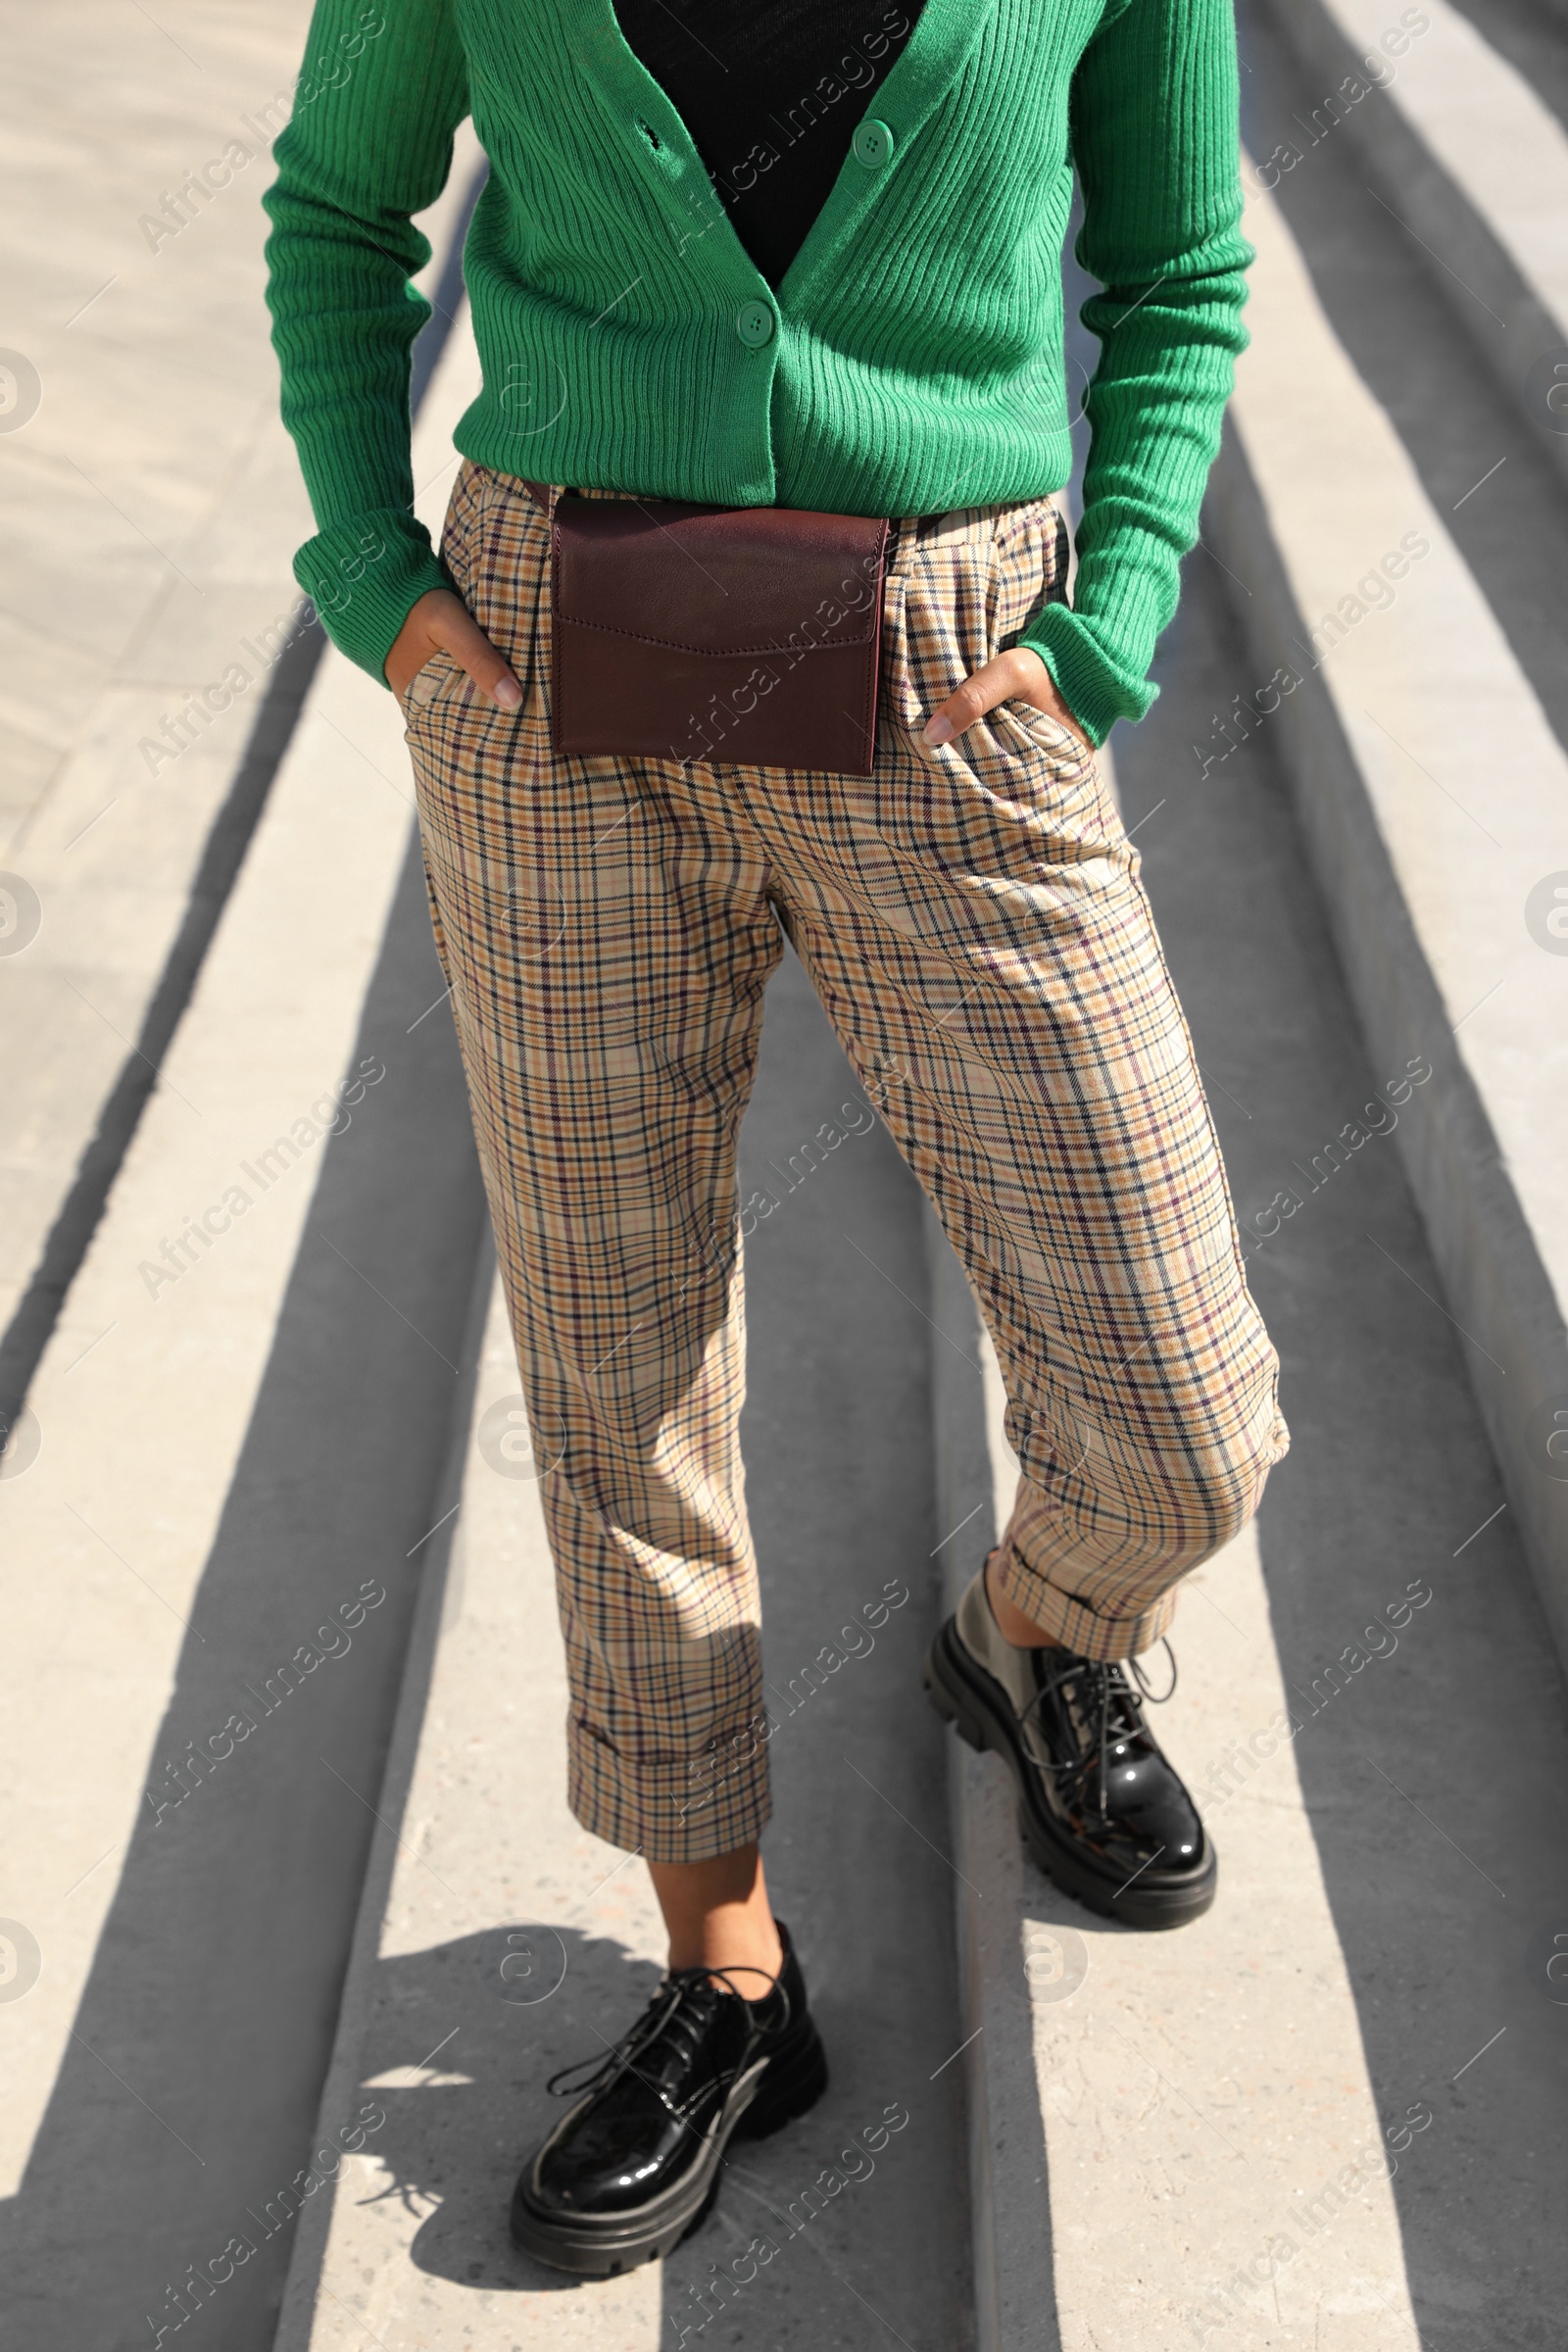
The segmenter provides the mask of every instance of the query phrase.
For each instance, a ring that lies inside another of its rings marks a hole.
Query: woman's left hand
[[[1048,667],[1039,654],[1023,646],[1004,651],[962,682],[930,716],[923,731],[923,741],[934,748],[951,742],[1004,700],[1024,701],[1045,711],[1075,736],[1092,757],[1093,746],[1061,697]]]

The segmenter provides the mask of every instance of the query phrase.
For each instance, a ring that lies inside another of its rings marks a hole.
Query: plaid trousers
[[[757,1056],[764,987],[789,935],[863,1086],[930,1198],[968,1275],[998,1352],[1022,1477],[1002,1547],[1002,1589],[1070,1648],[1108,1660],[1146,1649],[1171,1622],[1178,1580],[1243,1528],[1289,1438],[1276,1401],[1278,1362],[1248,1288],[1217,1142],[1131,845],[1094,759],[1051,717],[1013,700],[938,752],[918,739],[930,710],[1065,589],[1066,529],[1052,499],[896,521],[886,569],[879,741],[873,776],[554,754],[550,741],[549,529],[522,483],[466,463],[452,498],[442,552],[470,609],[520,678],[521,710],[500,712],[440,654],[413,681],[406,708],[436,938],[452,996],[552,1545],[568,1667],[570,1803],[591,1832],[658,1861],[703,1860],[756,1837],[769,1812],[758,1595],[738,1439],[745,1356],[736,1142]]]

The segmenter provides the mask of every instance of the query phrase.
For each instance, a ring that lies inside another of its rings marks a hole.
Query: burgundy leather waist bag
[[[777,508],[729,508],[667,500],[587,499],[530,482],[524,484],[550,517],[552,538],[553,739],[562,754],[629,754],[671,760],[784,766],[867,775],[873,770],[883,581],[889,521]]]

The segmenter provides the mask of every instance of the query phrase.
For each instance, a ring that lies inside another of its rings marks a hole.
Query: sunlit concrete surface
[[[1226,760],[1244,734],[1264,730],[1290,777],[1307,850],[1363,1027],[1381,1062],[1419,1033],[1438,1075],[1401,1124],[1399,1146],[1421,1205],[1488,1429],[1562,1651],[1568,1640],[1568,1491],[1553,1453],[1568,1394],[1560,1188],[1537,1139],[1552,1132],[1562,1050],[1561,905],[1568,892],[1557,822],[1568,723],[1568,653],[1558,620],[1568,564],[1567,436],[1542,389],[1558,331],[1521,296],[1519,267],[1391,106],[1399,83],[1303,141],[1324,59],[1293,55],[1279,12],[1246,0],[1244,126],[1251,156],[1276,160],[1247,174],[1258,254],[1251,313],[1255,323],[1209,500],[1206,546],[1226,567],[1249,669],[1197,737],[1194,758]],[[1363,524],[1392,521],[1396,506],[1421,514],[1408,548],[1385,545],[1368,561]],[[1536,75],[1558,120],[1568,102],[1562,72]],[[1293,42],[1327,21],[1311,9],[1289,23]],[[1460,1002],[1458,993],[1482,959],[1493,967]],[[1512,11],[1509,42],[1523,56],[1523,19]],[[1439,266],[1445,242],[1463,268]]]
[[[1436,1094],[1411,1101],[1411,1125],[1440,1152],[1445,1090],[1468,1082],[1480,1099],[1522,1216],[1517,1296],[1477,1330],[1467,1302],[1458,1312],[1473,1337],[1472,1371],[1525,1483],[1525,1499],[1544,1509],[1555,1500],[1534,1428],[1559,1377],[1561,1317],[1568,1300],[1568,1211],[1560,1176],[1568,1142],[1568,957],[1552,953],[1553,873],[1562,870],[1568,750],[1391,421],[1335,337],[1275,201],[1261,195],[1248,208],[1249,232],[1258,251],[1251,302],[1255,340],[1241,368],[1235,421],[1265,504],[1307,635],[1278,641],[1274,667],[1241,689],[1258,728],[1308,678],[1325,685],[1359,773],[1438,997],[1439,1034],[1408,1046],[1439,1071]],[[1568,1629],[1568,1567],[1559,1554],[1568,1515],[1558,1510],[1536,1536],[1559,1629]],[[1207,755],[1229,756],[1224,712],[1201,742]],[[1477,445],[1477,485],[1492,453]]]
[[[324,710],[318,733],[307,726],[143,1125],[31,1394],[37,1460],[0,1488],[6,1554],[33,1571],[10,1586],[5,1651],[34,1668],[6,1710],[13,1769],[46,1750],[61,1707],[81,1706],[71,1775],[16,1822],[8,1858],[14,1898],[49,1954],[35,1996],[6,2024],[25,2054],[4,2108],[10,2182],[19,2180],[63,2054],[118,1874],[110,1864],[148,1814],[143,1772],[270,1348],[274,1326],[335,1124],[373,1122],[384,1055],[356,1056],[361,1008],[405,853],[407,821],[372,771],[346,772]],[[369,685],[344,669],[338,710],[391,758],[398,739]],[[292,953],[280,969],[276,911],[290,910]]]
[[[1568,245],[1561,228],[1568,212],[1568,132],[1527,77],[1469,18],[1444,0],[1426,0],[1405,12],[1389,8],[1388,0],[1320,0],[1327,12],[1360,56],[1376,61],[1367,80],[1386,77],[1397,105],[1510,256],[1568,341]]]
[[[9,8],[3,162],[6,341],[22,364],[0,423],[5,491],[0,550],[6,584],[0,603],[0,816],[15,841],[107,696],[109,710],[146,732],[180,688],[201,688],[292,598],[292,534],[310,514],[275,409],[276,373],[268,343],[260,203],[311,10],[304,0],[270,0],[216,12],[148,10],[89,0],[65,12]]]
[[[0,1487],[6,1653],[18,1669],[3,1742],[13,1823],[7,1843],[8,1905],[41,1954],[36,1985],[5,2011],[4,2166],[15,2244],[3,2269],[26,2328],[114,2327],[126,2305],[161,2299],[159,2216],[224,2245],[249,2187],[212,2148],[215,2132],[257,2154],[309,2124],[316,2065],[372,1817],[352,1783],[376,1783],[434,1466],[439,1464],[480,1205],[469,1136],[428,932],[400,717],[390,698],[334,653],[322,668],[92,1245],[56,1323]],[[365,1585],[385,1595],[316,1671],[329,1677],[339,1759],[295,1748],[287,1662],[335,1641],[319,1620],[355,1606]],[[421,445],[440,467],[427,495],[436,519],[453,470],[449,429],[474,383],[472,345],[457,340],[434,383]],[[113,2216],[84,2234],[57,2184],[78,2177],[89,2147],[125,2184]],[[266,2263],[228,2342],[267,2340]],[[70,1774],[34,1774],[64,1719],[76,1722]],[[370,1416],[358,1440],[331,1417],[345,1402]],[[370,1429],[399,1430],[391,1463],[368,1448]],[[205,1778],[185,1755],[192,1740],[220,1753]],[[69,2324],[58,2301],[62,2275],[74,2282]]]
[[[0,165],[8,302],[0,381],[0,856],[6,876],[0,957],[0,1402],[14,1402],[76,1262],[290,726],[315,644],[288,646],[302,604],[290,564],[312,521],[293,448],[277,415],[277,368],[268,339],[261,200],[310,12],[294,0],[177,17],[122,5],[10,15]],[[434,251],[419,284],[434,293],[479,159],[466,131],[447,192],[423,221]]]

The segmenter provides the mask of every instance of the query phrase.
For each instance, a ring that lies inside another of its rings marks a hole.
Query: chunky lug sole
[[[826,2056],[809,2014],[789,2031],[771,2059],[759,2059],[732,2086],[722,2114],[705,2140],[700,2156],[678,2181],[637,2208],[602,2215],[569,2215],[533,2196],[528,2170],[516,2183],[511,2210],[511,2235],[516,2247],[543,2264],[586,2277],[611,2278],[664,2256],[701,2225],[716,2199],[725,2148],[731,2138],[760,2140],[812,2108],[828,2086]]]
[[[1151,1867],[1127,1881],[1118,1869],[1074,1840],[1046,1804],[1040,1791],[1039,1771],[1022,1747],[1015,1726],[1017,1720],[1005,1691],[965,1649],[951,1618],[932,1642],[923,1666],[923,1682],[934,1708],[972,1748],[1002,1755],[1017,1787],[1019,1828],[1033,1860],[1061,1888],[1094,1912],[1142,1928],[1157,1930],[1182,1926],[1208,1910],[1214,1898],[1217,1877],[1215,1854],[1205,1836],[1206,1860],[1198,1872],[1159,1875]]]

